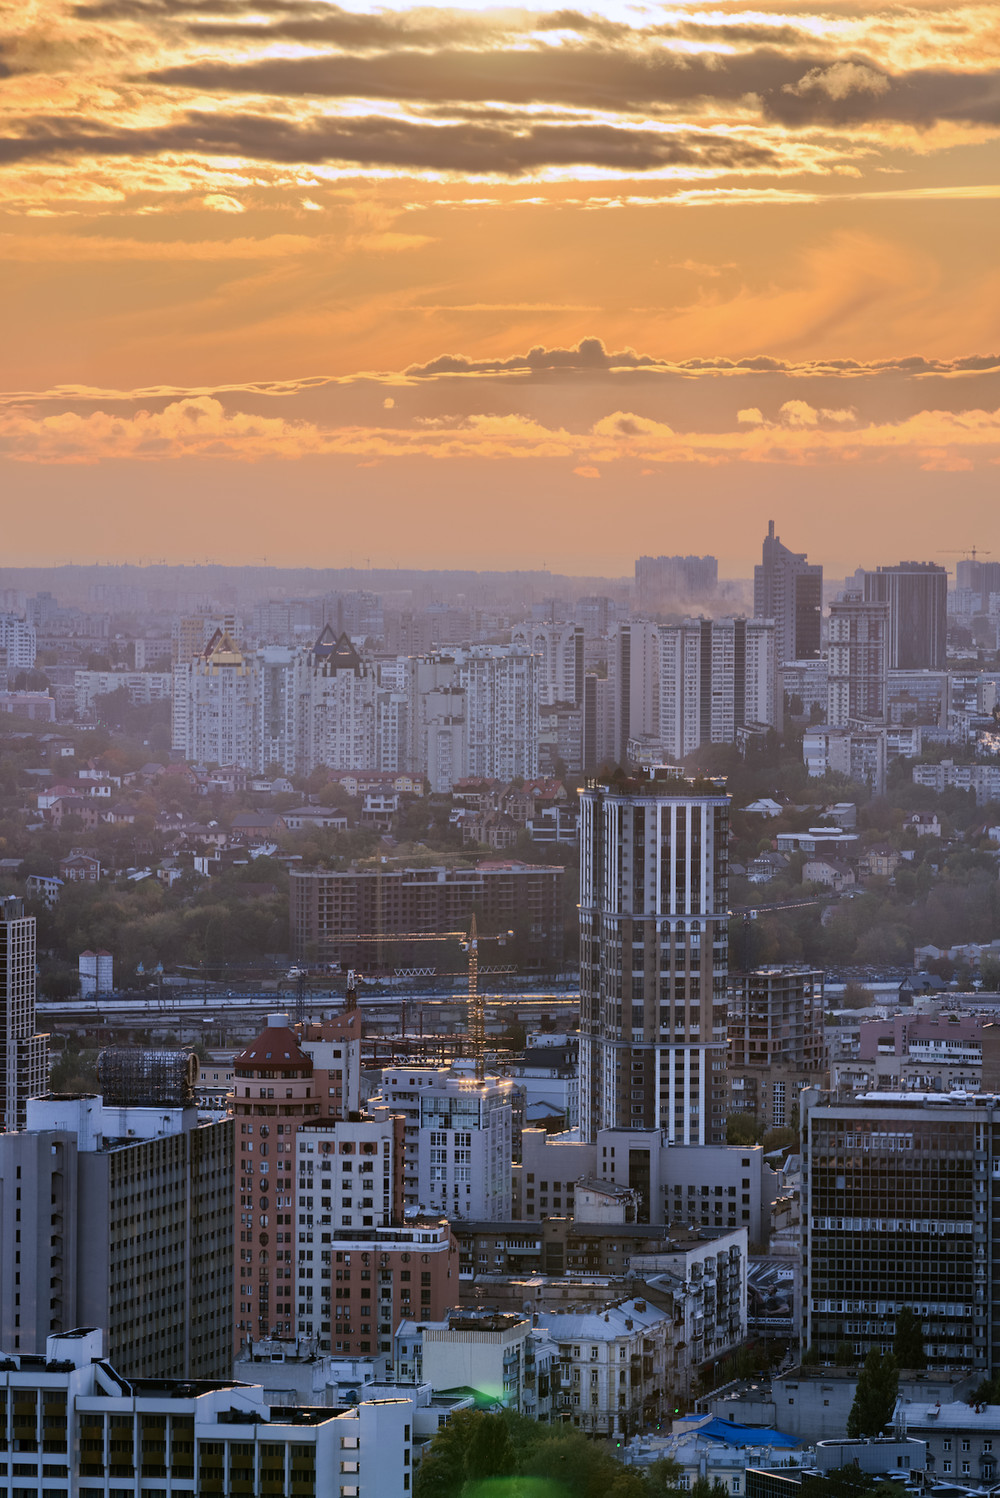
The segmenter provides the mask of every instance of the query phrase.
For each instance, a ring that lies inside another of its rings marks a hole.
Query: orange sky
[[[338,6],[319,0],[26,0],[8,10],[0,51],[0,468],[6,563],[150,559],[541,567],[568,572],[624,574],[640,552],[714,551],[727,574],[746,574],[768,520],[831,571],[991,542],[1000,470],[1000,9],[993,3],[736,3],[502,7]]]

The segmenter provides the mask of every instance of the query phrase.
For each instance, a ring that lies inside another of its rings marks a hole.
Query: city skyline
[[[8,21],[0,237],[6,295],[0,370],[0,480],[8,497],[6,556],[13,562],[207,556],[294,563],[546,566],[569,574],[627,570],[638,549],[718,553],[724,576],[743,570],[769,517],[832,574],[896,554],[904,516],[907,554],[933,556],[950,545],[986,545],[1000,446],[1000,283],[990,233],[997,193],[996,18],[986,5],[935,0],[908,9],[793,0],[766,13],[688,3],[660,13],[609,0],[578,10],[327,6],[300,0],[228,5],[215,14],[187,0],[95,2],[25,10]]]

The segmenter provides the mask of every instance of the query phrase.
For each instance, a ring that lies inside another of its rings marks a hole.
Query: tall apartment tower
[[[884,602],[866,602],[859,594],[851,592],[831,604],[828,629],[828,689],[827,722],[830,727],[847,727],[851,721],[884,722],[887,710],[888,680],[889,605]]]
[[[820,655],[823,567],[807,562],[805,553],[794,553],[782,544],[775,534],[774,522],[770,521],[762,552],[762,562],[754,570],[754,614],[757,619],[774,619],[776,628],[776,656],[778,668],[787,661],[816,659]]]
[[[4,1005],[0,1045],[0,1127],[7,1132],[24,1127],[27,1099],[46,1090],[48,1069],[48,1036],[36,1033],[36,918],[24,916],[22,899],[15,897],[0,899],[0,999]]]
[[[538,702],[543,706],[562,704],[581,705],[583,698],[584,664],[584,629],[582,624],[549,622],[521,624],[512,631],[511,644],[538,656],[536,675]]]
[[[610,643],[608,674],[613,696],[613,752],[618,764],[625,765],[627,758],[627,747],[630,739],[655,735],[658,729],[659,711],[658,663],[659,659],[658,625],[650,620],[633,619],[621,621],[615,626]]]
[[[947,663],[947,570],[935,563],[910,561],[864,573],[864,597],[867,602],[884,601],[889,607],[888,666],[890,670],[944,670]]]
[[[172,745],[187,761],[211,764],[253,766],[256,739],[254,718],[257,667],[253,658],[246,655],[227,632],[217,630],[208,645],[196,657],[178,659],[173,668]]]
[[[777,711],[777,681],[774,623],[769,619],[730,618],[687,620],[680,624],[659,627],[659,707],[658,738],[664,757],[674,763],[705,743],[735,743],[738,729],[750,724],[774,726],[781,721]]]
[[[659,1128],[672,1143],[725,1144],[728,938],[728,838],[730,801],[721,781],[687,780],[662,766],[634,779],[620,774],[590,782],[582,793],[580,888],[581,956],[580,1108],[583,1137],[594,1142],[599,1130],[610,1127]]]
[[[289,1027],[287,1014],[272,1014],[260,1035],[234,1057],[233,1101],[236,1167],[234,1183],[234,1255],[237,1269],[235,1307],[236,1345],[271,1335],[294,1337],[296,1321],[295,1255],[298,1184],[295,1143],[303,1125],[357,1113],[360,1106],[360,1011],[352,1007],[320,1025],[306,1024],[299,1035]],[[353,1211],[341,1212],[339,1225],[361,1229],[374,1226],[374,1212],[366,1223],[360,1203],[356,1220]]]

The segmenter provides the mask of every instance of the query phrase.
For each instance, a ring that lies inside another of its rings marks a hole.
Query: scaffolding
[[[105,1104],[122,1107],[135,1106],[185,1106],[193,1104],[199,1069],[197,1057],[191,1051],[179,1049],[151,1049],[112,1047],[100,1051],[97,1063],[98,1080]]]

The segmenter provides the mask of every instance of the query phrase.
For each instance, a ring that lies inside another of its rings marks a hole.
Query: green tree
[[[881,1354],[873,1347],[867,1357],[858,1378],[854,1400],[847,1421],[847,1435],[852,1438],[880,1436],[891,1420],[894,1412],[898,1390],[898,1365],[893,1354]]]
[[[732,1145],[754,1145],[760,1142],[763,1134],[763,1127],[753,1114],[742,1112],[730,1115],[727,1121],[727,1144]]]
[[[517,1456],[508,1428],[501,1414],[484,1413],[475,1424],[465,1451],[464,1463],[466,1480],[474,1482],[499,1476],[508,1476],[517,1469]]]
[[[681,1465],[670,1457],[664,1457],[651,1464],[645,1469],[647,1498],[676,1498],[680,1488]]]
[[[899,1367],[909,1369],[924,1369],[928,1365],[924,1345],[924,1336],[923,1325],[910,1307],[905,1306],[897,1313],[893,1349],[893,1354]]]
[[[834,1362],[836,1367],[854,1367],[857,1361],[852,1345],[844,1341],[838,1343],[835,1351]]]

